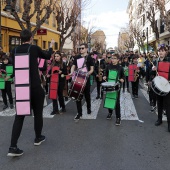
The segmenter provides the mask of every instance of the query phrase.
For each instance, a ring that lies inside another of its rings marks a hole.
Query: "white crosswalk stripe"
[[[137,112],[134,105],[133,101],[131,97],[131,94],[127,92],[123,93],[122,92],[120,98],[121,108],[121,119],[124,120],[136,120],[140,121],[138,117]],[[94,88],[94,89],[91,94],[91,110],[92,112],[89,116],[87,113],[86,101],[82,107],[83,113],[82,119],[96,119],[100,111],[100,107],[102,103],[102,100],[100,99],[97,100],[96,98],[97,94],[97,88]],[[52,111],[52,103],[51,103],[45,107],[44,108],[43,113],[43,117],[46,118],[52,118],[55,116],[50,114]],[[13,116],[17,113],[15,113],[15,109],[5,109],[7,110],[3,111],[0,112],[0,116]],[[142,92],[148,101],[148,96],[145,90],[141,89]],[[70,98],[65,104],[67,105],[70,101]],[[105,109],[102,105],[101,109]],[[66,111],[69,112],[69,110]],[[76,103],[75,106],[76,108]]]

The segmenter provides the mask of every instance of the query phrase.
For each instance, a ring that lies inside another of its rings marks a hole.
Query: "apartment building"
[[[129,26],[134,25],[138,27],[142,35],[145,37],[144,42],[144,50],[147,51],[147,50],[149,51],[155,49],[158,45],[156,39],[156,35],[153,31],[150,23],[146,16],[146,11],[147,5],[148,3],[154,1],[152,0],[129,0],[128,9],[127,7],[127,12],[129,15]],[[170,32],[166,30],[165,31],[164,23],[161,21],[160,16],[160,12],[157,7],[156,4],[153,8],[155,13],[155,18],[156,24],[158,28],[159,36],[159,44],[165,44],[170,45]],[[170,10],[170,0],[165,0],[165,6],[167,11]],[[138,49],[137,43],[136,42],[134,49]],[[142,6],[144,6],[144,8],[139,8]]]

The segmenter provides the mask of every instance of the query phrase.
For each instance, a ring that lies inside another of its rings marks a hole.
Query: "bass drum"
[[[170,91],[170,82],[169,84],[168,80],[161,76],[157,76],[153,79],[151,87],[156,94],[162,96],[166,96]]]

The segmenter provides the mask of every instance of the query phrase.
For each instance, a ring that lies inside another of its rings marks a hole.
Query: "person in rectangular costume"
[[[50,59],[52,52],[52,46],[55,42],[53,40],[51,41],[49,51],[43,52],[41,48],[35,45],[31,45],[33,40],[32,33],[26,29],[21,31],[20,35],[22,43],[23,44],[19,46],[12,51],[12,57],[15,70],[14,73],[15,78],[16,94],[16,114],[13,126],[10,147],[7,156],[20,156],[23,154],[23,150],[20,150],[17,146],[18,140],[21,133],[22,128],[25,116],[26,115],[31,115],[31,107],[34,114],[34,124],[35,136],[34,145],[37,146],[41,144],[45,140],[45,136],[42,135],[43,119],[43,107],[45,94],[43,89],[41,85],[41,82],[39,74],[38,65],[37,59],[39,58]]]
[[[159,57],[157,65],[157,67],[153,67],[152,70],[155,71],[156,71],[157,68],[158,75],[163,77],[170,82],[170,54],[168,52],[168,47],[164,45],[160,45],[158,48],[158,53]],[[165,108],[167,118],[168,128],[168,132],[170,132],[170,93],[166,94],[168,95],[162,96],[157,94],[157,98],[156,96],[157,101],[158,117],[157,121],[155,122],[155,126],[158,126],[162,124],[162,119],[163,111]]]
[[[104,80],[108,79],[108,81],[115,81],[116,84],[119,81],[121,83],[125,82],[124,81],[124,72],[123,67],[118,64],[119,59],[119,55],[117,54],[113,54],[111,58],[111,63],[107,65],[106,70],[104,73],[104,77],[103,78]],[[111,94],[106,94],[105,108],[107,106],[109,113],[107,117],[107,119],[111,119],[112,115],[113,109],[115,109],[116,117],[116,125],[120,125],[121,123],[120,103],[120,102],[120,89],[118,92],[114,92],[114,93],[110,95]],[[115,100],[116,99],[118,100]]]

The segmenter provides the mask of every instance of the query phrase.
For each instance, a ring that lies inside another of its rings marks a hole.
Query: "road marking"
[[[120,98],[121,114],[121,119],[124,120],[136,120],[140,121],[139,120],[136,109],[135,108],[132,98],[131,99],[131,94],[125,91],[124,93],[121,93]]]
[[[140,89],[142,93],[148,102],[149,103],[150,103],[149,98],[149,96],[146,90],[142,89]],[[165,115],[163,113],[163,118],[162,119],[163,121],[167,121],[167,119]],[[157,108],[155,112],[158,116]]]
[[[46,118],[53,118],[54,116],[55,115],[50,115],[53,109],[52,103],[50,103],[50,104],[45,107],[44,106],[43,113],[43,117]],[[12,109],[9,108],[5,110],[0,112],[0,116],[14,116],[16,113],[15,109],[16,108]],[[67,105],[70,101],[72,99],[70,99],[64,103],[66,104],[64,105]],[[59,107],[59,104],[58,105]]]
[[[136,120],[140,121],[139,120],[134,104],[132,99],[130,93],[124,92],[126,93],[121,93],[120,99],[121,111],[121,119],[124,120]],[[82,107],[83,112],[82,113],[82,119],[96,119],[97,117],[97,115],[99,111],[100,106],[102,102],[103,101],[99,99],[97,100],[96,101],[97,92],[97,88],[95,88],[92,93],[91,96],[91,108],[92,112],[89,116],[87,113],[86,101]],[[108,110],[105,108],[104,108],[104,109]]]

